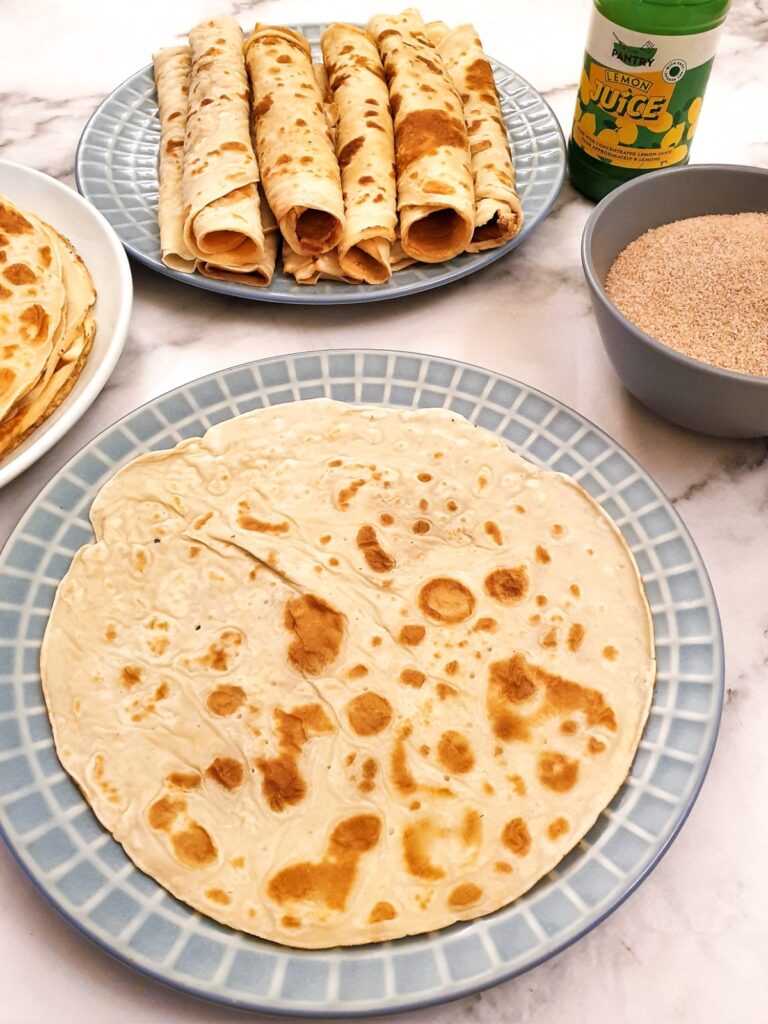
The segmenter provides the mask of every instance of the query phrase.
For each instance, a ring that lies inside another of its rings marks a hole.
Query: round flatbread
[[[91,513],[97,542],[80,550],[58,590],[42,646],[42,680],[59,756],[99,817],[138,866],[187,903],[230,926],[285,944],[310,948],[362,943],[419,933],[488,913],[512,901],[553,868],[589,829],[627,776],[648,712],[655,676],[649,611],[631,553],[613,523],[584,491],[562,475],[539,469],[511,453],[500,439],[446,410],[408,412],[350,406],[322,399],[270,408],[223,423],[169,451],[146,454],[118,472],[96,498]]]

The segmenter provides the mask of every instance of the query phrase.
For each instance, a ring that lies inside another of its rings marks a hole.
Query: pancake
[[[40,221],[16,207],[8,198],[0,196],[0,422],[6,417],[20,399],[38,382],[66,329],[66,294],[59,250]]]
[[[249,272],[224,269],[211,262],[197,260],[196,268],[202,275],[213,279],[243,284],[253,287],[266,287],[271,283],[274,273],[280,236],[276,221],[260,187],[259,191],[262,225],[264,233],[264,245],[262,258]]]
[[[379,49],[389,89],[391,106],[394,117],[398,207],[402,248],[414,259],[430,263],[448,260],[464,251],[470,242],[474,228],[474,196],[470,163],[470,150],[461,100],[425,30],[423,21],[416,9],[409,9],[398,15],[378,15],[369,20],[368,29]]]
[[[339,170],[323,108],[323,98],[313,70],[310,48],[304,37],[288,28],[258,24],[246,42],[246,60],[252,87],[252,118],[259,165],[267,200],[276,217],[282,234],[293,250],[302,255],[317,256],[334,249],[341,238],[344,224],[344,208]]]
[[[384,72],[376,46],[368,34],[355,26],[336,23],[326,29],[320,40],[331,94],[337,112],[336,151],[339,162],[345,210],[344,232],[338,247],[339,262],[345,274],[354,280],[372,284],[383,284],[391,275],[390,250],[396,236],[397,224],[393,124]]]
[[[470,145],[475,202],[473,236],[467,248],[471,253],[502,246],[519,232],[523,219],[522,205],[515,189],[515,173],[493,74],[477,33],[472,25],[466,24],[451,30],[441,21],[427,24],[427,32],[443,60],[446,69],[461,96]]]
[[[243,35],[238,23],[230,16],[220,16],[201,23],[189,33],[191,59],[188,106],[183,154],[182,192],[184,207],[183,239],[190,253],[198,259],[241,273],[256,271],[264,260],[264,239],[258,192],[259,172],[251,141],[249,122],[249,91],[242,51]]]
[[[158,221],[162,262],[170,268],[186,273],[193,272],[196,260],[183,239],[184,217],[182,193],[183,153],[188,109],[189,75],[191,58],[188,45],[162,49],[152,56],[161,131],[158,159],[159,192],[158,201]]]
[[[648,713],[654,680],[652,625],[636,566],[620,532],[588,494],[566,477],[536,468],[509,451],[500,439],[445,409],[413,412],[357,407],[320,399],[268,408],[224,422],[168,451],[145,454],[122,469],[102,488],[90,511],[97,542],[79,550],[57,592],[42,645],[41,674],[59,759],[133,862],[180,899],[226,925],[287,945],[311,949],[363,943],[421,933],[491,912],[526,892],[579,842],[626,778]]]

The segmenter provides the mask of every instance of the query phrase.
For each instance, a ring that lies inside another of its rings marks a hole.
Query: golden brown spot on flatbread
[[[577,584],[572,584],[569,589],[571,594],[576,597],[579,597],[581,594],[581,590]]]
[[[446,503],[446,507],[449,512],[454,512],[458,510],[458,505],[455,500],[449,499]]]
[[[368,184],[372,184],[375,180],[372,176],[368,175],[363,175],[358,179],[358,183],[363,185]]]
[[[371,646],[377,647],[381,645],[383,641],[380,636],[374,636],[371,640]]]
[[[50,319],[43,307],[38,304],[33,304],[25,309],[19,316],[19,321],[24,328],[22,332],[23,336],[30,344],[35,345],[39,344],[47,338]]]
[[[472,883],[462,883],[454,888],[450,893],[448,901],[450,906],[456,909],[460,909],[474,905],[482,898],[482,890],[476,885]]]
[[[448,624],[455,624],[464,621],[472,615],[475,605],[475,598],[471,591],[459,581],[446,577],[438,577],[431,580],[422,587],[419,596],[419,604],[424,614],[436,621]]]
[[[578,778],[579,762],[555,751],[546,751],[539,755],[537,766],[539,781],[546,787],[556,792],[566,792],[573,788]]]
[[[618,651],[613,645],[609,645],[603,648],[603,657],[610,661],[614,661],[618,656]]]
[[[301,920],[293,915],[283,915],[281,919],[281,923],[285,928],[296,929],[301,927]]]
[[[423,685],[426,680],[426,675],[419,670],[411,668],[406,668],[401,671],[399,678],[401,683],[410,687],[419,688]]]
[[[398,637],[398,643],[407,646],[417,646],[423,641],[426,631],[424,626],[417,624],[410,624],[402,626]]]
[[[335,567],[339,565],[340,564],[339,559],[334,556],[332,556],[329,560],[329,564],[331,567]]]
[[[514,568],[502,568],[495,570],[488,575],[484,582],[484,590],[487,595],[501,604],[510,605],[517,603],[524,598],[528,590],[529,584],[528,573],[524,566],[519,566]]]
[[[556,627],[552,627],[540,640],[541,645],[546,648],[553,648],[557,647],[558,641],[558,633]]]
[[[238,517],[238,525],[242,528],[251,531],[274,534],[283,534],[288,532],[289,526],[288,522],[274,523],[270,523],[242,512]]]
[[[478,846],[482,838],[482,816],[477,810],[466,810],[461,829],[461,839],[465,846]]]
[[[222,905],[226,905],[230,904],[231,900],[228,894],[220,888],[213,888],[206,890],[205,894],[207,898],[214,902]]]
[[[236,868],[240,868],[244,867],[245,863],[245,858],[241,855],[234,858],[232,858],[230,862],[232,866]]]
[[[375,778],[378,771],[378,762],[374,759],[369,757],[364,760],[361,767],[362,773],[362,778],[359,784],[359,789],[363,792],[369,792],[373,790],[375,786]]]
[[[521,776],[517,774],[513,774],[506,777],[512,784],[515,791],[518,795],[524,796],[526,793],[526,788],[525,783]]]
[[[364,143],[364,136],[359,136],[349,141],[341,150],[338,155],[339,168],[344,169],[350,163],[356,154],[362,147]]]
[[[245,691],[238,685],[223,685],[218,687],[209,694],[206,700],[207,707],[213,714],[224,717],[235,713],[243,704],[246,696]]]
[[[306,793],[306,784],[293,756],[287,754],[283,754],[274,758],[257,760],[256,764],[262,775],[262,792],[270,808],[277,813],[284,810],[286,806],[299,803]]]
[[[406,795],[414,793],[418,787],[415,779],[408,768],[405,740],[411,733],[410,727],[405,727],[399,734],[393,746],[391,756],[391,771],[392,779],[399,792]]]
[[[569,830],[569,823],[564,817],[558,817],[549,823],[547,830],[548,835],[551,840],[555,840],[565,833]]]
[[[451,696],[456,696],[458,692],[456,689],[448,684],[442,682],[437,684],[436,691],[440,700],[444,700]]]
[[[113,642],[117,636],[117,632],[115,627],[113,624],[109,624],[106,628],[104,636],[108,642]]]
[[[205,771],[206,777],[216,782],[221,786],[229,790],[233,790],[241,785],[244,777],[244,769],[241,762],[230,757],[216,757]]]
[[[368,736],[377,734],[385,729],[389,725],[393,714],[391,705],[387,699],[374,692],[365,692],[352,699],[347,705],[347,715],[354,732],[362,736]]]
[[[288,648],[288,659],[302,673],[316,675],[333,662],[339,654],[344,632],[344,617],[322,599],[312,594],[305,594],[287,601],[285,608],[284,626],[296,636]]]
[[[576,722],[570,719],[567,719],[560,724],[560,732],[566,735],[572,735],[577,732],[578,726]]]
[[[19,213],[13,209],[0,202],[0,230],[6,232],[10,235],[25,234],[33,231],[34,229],[31,223]]]
[[[217,850],[207,830],[195,822],[191,822],[183,832],[172,835],[172,843],[178,859],[187,866],[195,868],[203,867],[215,861],[217,856]]]
[[[475,156],[484,151],[491,148],[492,144],[491,139],[485,139],[477,143],[471,145],[470,150],[472,156]]]
[[[422,519],[418,519],[413,523],[411,528],[413,533],[418,534],[425,534],[429,532],[431,528],[431,524],[426,520]]]
[[[193,522],[193,527],[196,529],[201,529],[209,521],[213,514],[212,512],[208,512],[196,518]]]
[[[230,668],[230,660],[237,647],[241,646],[243,637],[239,630],[229,629],[221,632],[218,641],[211,644],[206,654],[199,659],[201,664],[216,671],[225,672]]]
[[[516,817],[508,822],[502,833],[502,842],[504,846],[517,856],[525,856],[530,850],[532,843],[531,836],[527,824],[524,819],[520,817]]]
[[[354,816],[343,821],[336,827],[331,835],[325,857],[319,862],[303,862],[291,865],[278,872],[269,882],[268,893],[271,899],[280,904],[293,901],[304,901],[323,904],[331,910],[344,910],[348,896],[356,879],[358,861],[362,855],[375,847],[379,840],[381,829],[381,822],[378,816],[367,814]]]
[[[191,545],[188,551],[189,557],[192,559],[197,558],[199,555],[201,550],[200,546],[196,545]]]
[[[50,266],[52,258],[52,253],[49,246],[43,246],[38,249],[38,251],[42,264],[46,268]]]
[[[395,566],[395,560],[381,546],[378,540],[375,529],[369,525],[363,525],[359,530],[356,537],[356,545],[362,552],[368,567],[373,571],[379,573],[390,572]]]
[[[465,81],[468,88],[475,91],[481,91],[486,90],[492,93],[496,91],[493,77],[488,61],[482,58],[478,58],[468,66],[465,73]]]
[[[478,619],[473,628],[473,632],[477,631],[494,632],[498,624],[495,619],[488,617],[482,617]]]
[[[537,545],[535,551],[535,558],[538,563],[542,564],[546,564],[551,561],[551,557],[546,549],[542,545]]]
[[[594,737],[590,737],[588,743],[588,750],[590,754],[598,754],[605,750],[606,744]]]
[[[140,573],[142,573],[147,564],[148,561],[146,553],[140,549],[135,553],[134,564],[135,569]]]
[[[267,94],[260,102],[253,107],[252,113],[254,118],[260,117],[266,114],[270,109],[273,102],[271,94]]]
[[[492,537],[495,543],[500,546],[503,544],[503,538],[498,524],[492,521],[485,521],[484,528],[486,534]]]
[[[165,148],[165,152],[169,154],[175,151],[183,148],[184,143],[184,139],[171,139],[166,142]]]
[[[21,285],[32,284],[37,281],[37,276],[30,267],[22,263],[10,264],[2,273],[6,280],[15,285]]]
[[[379,520],[382,525],[387,526],[392,525],[395,521],[393,516],[388,513],[381,513],[379,516]]]
[[[0,283],[0,299],[6,299],[10,298],[13,294],[11,290],[6,288]],[[4,262],[5,254],[0,251],[0,263]],[[4,352],[5,358],[8,358],[10,354],[7,349]],[[12,349],[15,350],[15,345]]]
[[[506,874],[514,872],[512,866],[508,862],[502,861],[496,861],[494,867],[495,871],[499,873],[504,873]]]
[[[420,472],[417,476],[418,481],[426,483],[432,480],[432,475],[426,472]]]
[[[395,909],[388,901],[380,901],[374,905],[369,915],[368,922],[372,924],[393,919],[398,915]]]
[[[262,774],[262,792],[270,808],[276,812],[282,812],[286,807],[300,802],[306,791],[306,784],[298,766],[298,759],[302,749],[312,736],[333,731],[333,726],[322,707],[318,703],[294,707],[289,713],[277,708],[274,713],[280,751],[278,757],[257,759],[256,766]]]
[[[473,768],[475,763],[475,757],[468,739],[459,732],[450,730],[443,733],[438,744],[437,750],[438,758],[445,769],[454,774],[464,774]]]
[[[452,660],[446,664],[444,670],[447,675],[451,676],[455,675],[458,671],[460,666],[458,660]]]
[[[123,685],[129,687],[138,684],[141,680],[143,671],[140,667],[127,665],[122,669],[121,678]]]
[[[584,639],[585,631],[584,626],[578,623],[573,623],[569,629],[567,637],[567,642],[568,648],[572,651],[576,651],[581,645]]]
[[[160,831],[169,831],[177,817],[187,809],[187,802],[180,798],[161,797],[150,806],[147,817],[150,825],[153,829]]]
[[[424,818],[406,827],[403,832],[403,853],[406,866],[410,874],[426,880],[437,881],[445,876],[445,872],[440,866],[433,864],[430,858],[430,852],[431,840],[440,832],[435,827],[431,819]]]
[[[358,664],[349,669],[346,675],[348,679],[352,679],[361,678],[368,674],[368,668],[364,665]]]
[[[172,772],[167,777],[167,782],[171,785],[187,791],[195,789],[200,785],[201,779],[199,773],[195,772]]]

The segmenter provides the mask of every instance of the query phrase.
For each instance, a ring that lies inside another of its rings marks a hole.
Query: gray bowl
[[[601,201],[587,221],[582,240],[582,262],[603,344],[615,369],[627,389],[654,412],[672,422],[695,431],[725,437],[756,437],[768,434],[768,378],[750,376],[712,367],[663,345],[628,321],[607,298],[603,285],[613,260],[630,242],[649,229],[683,218],[709,214],[731,214],[743,212],[768,212],[768,170],[749,166],[711,164],[689,166],[653,172],[624,184]]]

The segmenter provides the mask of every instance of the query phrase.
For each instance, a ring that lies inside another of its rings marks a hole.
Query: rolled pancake
[[[197,258],[230,270],[249,272],[257,269],[264,257],[264,239],[257,189],[259,173],[252,145],[249,124],[249,92],[242,51],[243,34],[236,21],[228,16],[221,16],[199,24],[189,34],[191,57],[189,103],[184,146],[182,182],[184,217],[183,239],[189,251]]]
[[[267,200],[276,217],[282,234],[296,253],[314,256],[333,250],[341,239],[344,221],[344,208],[339,170],[324,113],[322,96],[313,71],[309,45],[301,35],[287,28],[257,25],[246,44],[246,59],[253,93],[253,127],[260,169]]]
[[[359,283],[356,280],[346,275],[339,261],[338,250],[334,249],[327,253],[312,257],[297,253],[291,248],[288,242],[284,239],[282,253],[284,272],[293,276],[299,285],[315,285],[320,279],[344,281],[351,284]]]
[[[159,194],[158,203],[158,218],[162,262],[167,266],[180,272],[191,273],[195,267],[195,258],[183,238],[184,218],[182,192],[183,153],[189,98],[190,48],[185,46],[162,49],[153,55],[154,75],[158,100],[158,115],[161,131],[158,159]]]
[[[523,221],[522,205],[515,189],[515,174],[506,131],[502,118],[498,94],[490,66],[477,33],[472,25],[466,24],[451,30],[442,22],[432,22],[427,27],[427,31],[443,60],[445,67],[461,96],[470,145],[474,188],[474,231],[467,251],[477,252],[503,245],[519,232]]]
[[[425,31],[425,26],[416,10],[410,9],[399,15],[378,15],[369,20],[368,31],[375,40],[382,58],[389,89],[391,108],[394,115],[398,207],[402,248],[416,260],[433,263],[450,259],[466,249],[474,229],[474,204],[469,145],[461,101]]]
[[[21,210],[7,198],[0,196],[0,422],[6,417],[16,404],[39,380],[54,349],[66,326],[66,297],[59,252],[41,222]]]
[[[500,440],[448,410],[405,412],[318,400],[270,407],[215,426],[202,438],[142,456],[118,472],[98,494],[90,511],[97,542],[80,549],[56,594],[42,646],[41,674],[58,755],[102,821],[138,866],[179,898],[225,924],[283,944],[311,949],[376,941],[429,931],[491,912],[526,892],[576,845],[625,780],[652,700],[654,668],[650,615],[632,556],[615,525],[578,484],[514,456]]]
[[[397,221],[394,152],[394,133],[387,86],[377,48],[367,33],[351,24],[333,24],[322,34],[321,45],[330,87],[338,114],[336,150],[340,168],[345,210],[344,232],[338,247],[339,262],[345,274],[353,279],[372,284],[383,283],[391,276],[390,249],[396,235]]]
[[[271,283],[274,273],[280,236],[276,221],[266,201],[260,187],[260,204],[264,234],[264,250],[262,260],[254,269],[247,273],[223,269],[214,264],[203,261],[197,261],[197,269],[202,275],[213,279],[243,284],[253,287],[267,287]]]

